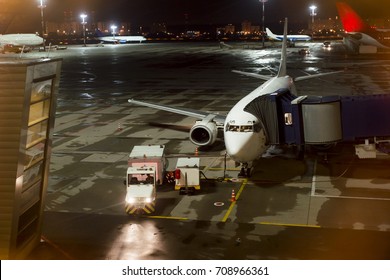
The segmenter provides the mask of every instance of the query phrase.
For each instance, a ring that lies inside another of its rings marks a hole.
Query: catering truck
[[[125,209],[128,214],[144,213],[149,214],[155,211],[156,191],[156,186],[163,183],[166,164],[166,160],[164,152],[165,146],[161,145],[147,145],[145,146],[134,146],[128,158],[128,165],[125,183],[126,187]]]
[[[175,190],[179,190],[181,194],[193,194],[196,190],[200,190],[200,172],[199,168],[200,162],[200,158],[194,157],[190,157],[186,158],[178,158],[175,171]]]

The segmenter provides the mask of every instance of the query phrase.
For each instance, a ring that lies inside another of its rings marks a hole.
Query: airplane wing
[[[232,70],[232,72],[246,76],[252,77],[264,80],[266,81],[272,79],[270,78],[274,78],[271,76],[263,75],[259,74],[246,72],[237,70]]]
[[[134,104],[147,107],[170,112],[187,116],[192,117],[198,119],[203,119],[208,118],[214,120],[217,124],[218,127],[223,127],[223,126],[226,116],[220,115],[215,113],[199,111],[200,110],[186,109],[171,106],[163,105],[156,104],[143,101],[138,101],[133,99],[129,99],[128,102]]]
[[[302,76],[294,78],[294,81],[297,82],[304,80],[316,78],[328,75],[330,75],[338,73],[344,72],[344,70],[338,70],[340,71],[326,72],[327,73],[311,74],[311,75],[309,74],[305,76]]]

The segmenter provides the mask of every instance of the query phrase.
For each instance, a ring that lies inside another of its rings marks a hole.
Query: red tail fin
[[[354,10],[347,4],[343,2],[337,2],[336,4],[340,18],[342,22],[345,31],[348,32],[356,32],[361,31],[368,28],[368,26]]]

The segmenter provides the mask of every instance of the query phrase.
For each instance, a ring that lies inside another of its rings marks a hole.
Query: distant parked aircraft
[[[287,40],[290,42],[303,41],[307,41],[311,40],[311,37],[307,35],[287,35]],[[272,32],[269,28],[266,28],[266,32],[269,39],[281,41],[283,40],[283,35],[277,35],[273,33]]]
[[[0,35],[0,46],[1,50],[3,53],[8,50],[18,52],[22,52],[25,47],[38,46],[43,44],[44,40],[43,38],[33,33],[26,33],[24,34],[10,34]]]
[[[338,11],[340,17],[345,31],[346,32],[345,37],[355,41],[362,45],[368,45],[375,46],[379,48],[388,49],[390,48],[390,29],[381,29],[372,27],[365,21],[347,4],[343,2],[337,2],[336,4]]]
[[[146,39],[144,36],[125,36],[117,35],[105,36],[101,31],[97,30],[96,32],[97,36],[97,40],[98,39],[104,42],[115,43],[122,43],[138,42],[140,43],[147,40]]]

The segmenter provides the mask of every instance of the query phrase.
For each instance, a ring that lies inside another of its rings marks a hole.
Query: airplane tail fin
[[[339,15],[345,31],[348,32],[357,32],[369,29],[369,25],[350,7],[347,3],[341,2],[337,2],[336,5]]]
[[[277,77],[282,77],[287,75],[286,67],[287,49],[287,42],[288,44],[287,38],[288,20],[289,19],[285,18],[284,30],[283,37],[282,49],[280,63],[279,69]]]
[[[268,28],[266,28],[266,32],[267,36],[271,39],[276,39],[275,33],[274,35],[273,32]]]
[[[95,36],[98,37],[102,37],[106,35],[101,31],[102,30],[97,29],[95,31]]]

